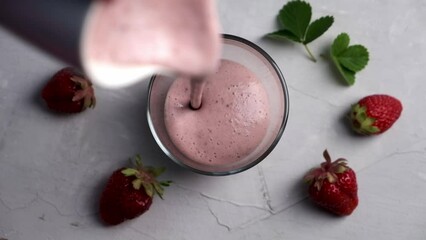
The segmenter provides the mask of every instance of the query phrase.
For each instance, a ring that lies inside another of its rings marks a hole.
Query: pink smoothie
[[[134,67],[159,66],[174,72],[198,76],[212,72],[216,69],[220,56],[221,38],[214,0],[98,0],[94,4],[86,26],[85,34],[83,38],[83,57],[86,61],[109,66]]]
[[[202,96],[202,104],[200,109],[194,111],[190,106],[191,79],[182,77],[175,80],[168,91],[165,103],[164,118],[166,129],[171,140],[179,151],[194,162],[212,166],[232,164],[237,163],[252,152],[260,144],[266,133],[269,122],[269,104],[267,94],[262,84],[252,72],[240,64],[227,60],[222,60],[218,69],[215,73],[207,77]]]

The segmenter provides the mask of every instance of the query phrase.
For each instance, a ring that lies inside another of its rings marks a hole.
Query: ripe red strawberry
[[[347,166],[347,160],[340,158],[332,162],[329,154],[326,149],[323,154],[326,161],[321,164],[319,168],[311,169],[305,177],[305,181],[309,184],[309,188],[308,193],[311,200],[321,207],[337,215],[350,215],[357,206],[358,205],[357,186],[357,182],[355,173],[351,168]]]
[[[57,112],[70,113],[76,113],[84,111],[87,108],[95,106],[96,101],[92,84],[85,76],[76,69],[71,67],[66,67],[57,72],[50,80],[42,90],[42,97],[49,108]]]
[[[110,177],[100,199],[100,216],[104,223],[111,225],[116,225],[121,223],[126,220],[136,218],[145,212],[150,208],[154,194],[157,193],[161,199],[164,191],[162,186],[169,186],[171,181],[158,182],[156,179],[165,169],[161,168],[146,167],[142,165],[140,156],[138,154],[135,158],[135,168],[122,168],[115,171],[113,173]]]
[[[352,110],[350,116],[352,127],[355,131],[361,134],[367,135],[378,134],[382,133],[389,129],[397,120],[400,117],[403,107],[400,101],[392,96],[380,94],[375,94],[363,98],[356,104],[352,106]]]

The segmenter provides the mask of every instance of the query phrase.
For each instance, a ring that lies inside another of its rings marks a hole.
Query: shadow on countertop
[[[91,1],[89,0],[22,0],[18,1],[14,0],[2,0],[0,10],[0,24],[9,30],[32,44],[65,62],[76,66],[80,66],[79,59],[79,43],[80,33],[86,13]]]

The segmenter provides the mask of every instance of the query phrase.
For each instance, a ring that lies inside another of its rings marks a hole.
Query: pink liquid
[[[259,144],[265,136],[269,122],[269,106],[268,97],[262,84],[257,78],[254,73],[237,63],[229,60],[222,60],[219,68],[215,73],[206,78],[206,82],[202,96],[202,104],[200,109],[194,110],[190,108],[191,79],[182,77],[175,80],[168,91],[165,103],[164,118],[166,129],[171,140],[179,151],[192,161],[202,164],[214,166],[236,163],[251,153]]]

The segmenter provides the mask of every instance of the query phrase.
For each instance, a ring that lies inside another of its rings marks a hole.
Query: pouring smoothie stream
[[[152,74],[171,75],[175,80],[168,92],[164,108],[164,118],[166,131],[178,151],[192,161],[207,165],[219,165],[235,163],[247,156],[259,145],[266,133],[269,122],[269,104],[266,92],[256,75],[242,65],[229,60],[220,60],[222,41],[213,0],[177,0],[169,1],[147,0],[116,0],[94,2],[88,18],[82,40],[82,62],[87,74],[98,84],[110,87],[119,87],[131,85]]]

